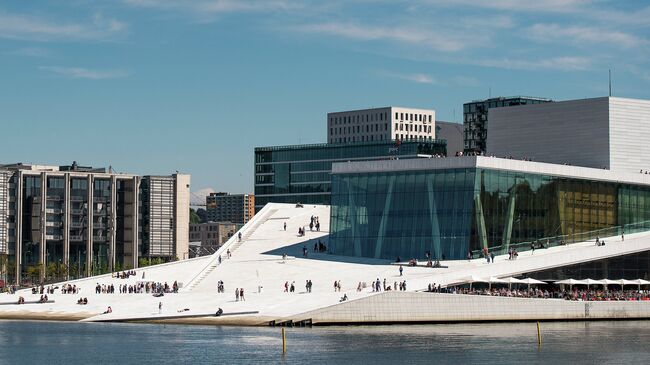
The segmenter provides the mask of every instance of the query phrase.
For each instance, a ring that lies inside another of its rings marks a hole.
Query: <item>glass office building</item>
[[[376,160],[403,159],[416,158],[420,155],[446,155],[446,140],[435,140],[423,142],[410,141],[399,143],[392,141],[302,145],[255,148],[255,210],[258,211],[270,202],[281,203],[330,204],[331,183],[330,178],[332,163],[337,162]]]
[[[650,230],[650,176],[640,174],[631,175],[626,183],[624,174],[602,170],[482,157],[451,157],[440,159],[424,159],[335,165],[333,170],[330,248],[333,254],[392,259],[424,258],[427,250],[434,259],[465,259],[470,250],[475,258],[486,248],[496,254],[506,254],[511,247],[520,251],[529,250],[532,244],[556,245],[630,232]]]

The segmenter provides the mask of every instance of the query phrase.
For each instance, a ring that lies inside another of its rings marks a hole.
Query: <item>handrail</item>
[[[650,230],[650,220],[640,222],[624,224],[624,225],[608,227],[590,231],[562,235],[543,237],[535,240],[513,243],[507,245],[503,245],[488,247],[489,252],[493,252],[495,255],[504,254],[508,254],[507,249],[512,248],[517,249],[518,252],[524,252],[530,250],[532,244],[542,244],[544,248],[554,247],[583,242],[594,239],[597,237],[611,237],[621,235],[623,232],[627,234],[641,232]],[[483,253],[483,249],[471,250],[473,258],[477,254],[479,258]]]

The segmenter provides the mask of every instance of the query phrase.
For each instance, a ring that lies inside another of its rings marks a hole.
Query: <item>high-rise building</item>
[[[72,166],[47,166],[16,164],[0,166],[0,254],[7,254],[8,281],[17,283],[38,282],[48,278],[68,279],[138,267],[138,258],[184,259],[188,257],[189,195],[190,175],[176,174],[169,176],[139,176],[79,166],[74,162]]]
[[[463,152],[464,148],[463,133],[463,124],[451,122],[440,121],[436,121],[435,128],[435,138],[439,140],[445,140],[447,148],[447,156],[454,156],[459,152]]]
[[[243,224],[247,223],[255,214],[255,196],[252,194],[230,194],[222,192],[212,193],[206,197],[206,209],[208,221],[215,222],[229,222]]]
[[[485,154],[487,150],[486,145],[488,133],[488,109],[521,105],[536,104],[553,102],[549,99],[532,97],[516,96],[514,97],[498,97],[481,100],[477,100],[464,104],[464,152],[467,154]],[[517,126],[509,126],[512,128],[520,128]]]
[[[332,163],[369,160],[409,159],[421,156],[444,156],[446,152],[446,142],[437,140],[425,141],[420,142],[408,140],[402,141],[384,141],[339,143],[266,147],[255,147],[255,195],[256,199],[255,208],[257,212],[269,202],[281,203],[330,204],[330,195],[331,189],[330,178]]]
[[[406,141],[431,141],[435,139],[435,110],[393,107],[378,108],[328,113],[327,118],[327,143],[371,142],[397,140]]]

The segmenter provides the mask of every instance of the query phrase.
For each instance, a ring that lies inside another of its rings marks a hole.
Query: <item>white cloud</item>
[[[596,0],[477,0],[430,0],[424,2],[433,5],[440,5],[456,7],[459,6],[469,6],[479,8],[516,12],[553,12],[562,13],[579,11],[583,11],[585,7],[596,2]]]
[[[386,71],[380,71],[377,73],[381,76],[387,77],[404,80],[417,83],[426,84],[436,84],[438,83],[436,79],[429,75],[421,73],[398,73]]]
[[[623,32],[592,27],[578,26],[564,26],[557,24],[535,24],[527,29],[527,33],[531,38],[541,42],[548,41],[569,41],[575,43],[595,43],[600,44],[607,43],[626,48],[636,47],[650,44],[648,40]]]
[[[298,31],[309,33],[317,33],[342,37],[352,39],[366,41],[386,40],[424,46],[431,49],[446,52],[455,52],[463,49],[468,46],[468,39],[463,39],[462,35],[444,34],[420,28],[407,28],[396,26],[370,26],[351,23],[342,23],[332,22],[330,23],[307,24],[294,27]]]
[[[122,70],[92,70],[84,68],[74,67],[43,66],[37,68],[42,71],[47,71],[59,75],[77,79],[91,79],[95,80],[119,78],[130,76],[129,72]]]
[[[303,6],[295,1],[283,0],[201,0],[193,1],[171,0],[122,0],[126,4],[137,7],[164,10],[177,10],[193,12],[198,14],[207,13],[215,14],[222,13],[252,11],[287,10]]]
[[[86,23],[59,23],[37,17],[5,13],[0,11],[0,38],[43,41],[60,40],[89,40],[106,39],[116,35],[124,31],[127,26],[123,23],[114,19],[103,19],[99,14],[93,17],[92,22]]]
[[[46,49],[37,47],[26,47],[7,52],[7,54],[16,56],[39,57],[45,58],[51,55],[50,51]]]
[[[584,57],[570,56],[564,56],[560,57],[544,58],[535,60],[513,59],[508,58],[494,59],[464,60],[460,62],[467,64],[479,66],[509,69],[536,70],[540,70],[579,71],[586,70],[591,67],[591,63],[590,59]]]

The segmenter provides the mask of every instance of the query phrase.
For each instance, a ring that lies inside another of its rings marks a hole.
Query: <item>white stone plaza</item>
[[[501,277],[643,251],[650,250],[650,233],[627,234],[623,243],[620,236],[607,238],[607,246],[599,247],[589,242],[520,253],[518,260],[508,260],[508,256],[497,256],[494,263],[489,264],[483,259],[444,261],[441,268],[403,266],[403,277],[399,271],[399,266],[386,260],[346,257],[314,252],[314,243],[320,241],[328,245],[329,206],[311,206],[298,207],[288,204],[269,204],[241,229],[241,243],[236,234],[215,255],[137,269],[136,274],[125,280],[106,275],[55,284],[58,289],[48,295],[49,303],[36,303],[42,294],[32,294],[31,289],[20,290],[13,294],[0,294],[0,318],[55,319],[94,321],[155,321],[263,325],[274,322],[309,320],[314,323],[417,322],[480,320],[546,319],[597,317],[599,308],[610,317],[631,318],[650,317],[650,302],[592,303],[588,309],[581,303],[555,299],[508,298],[424,293],[430,283],[449,285],[465,282],[469,276],[486,277]],[[118,294],[117,285],[133,285],[144,280],[172,284],[177,280],[180,291],[155,298],[152,294]],[[406,281],[407,291],[373,291],[370,283],[378,279],[393,288],[395,282]],[[95,294],[96,285],[115,285],[115,294]],[[61,294],[61,284],[74,284],[82,290],[76,294]],[[311,216],[318,217],[321,224],[320,232],[308,230]],[[244,288],[245,300],[236,301],[235,288]],[[285,283],[295,284],[295,292],[285,292]],[[305,286],[307,279],[313,282],[312,292],[308,294]],[[219,280],[224,282],[224,293],[216,293]],[[83,296],[89,300],[87,305],[76,304]],[[342,283],[340,292],[334,290],[334,281]],[[16,304],[19,296],[25,297],[26,304]],[[297,234],[301,227],[306,227],[305,237]],[[220,317],[214,316],[219,308],[224,312]],[[359,283],[367,284],[361,291],[357,290]],[[110,305],[113,313],[103,314]],[[308,250],[307,258],[303,256],[303,248]],[[339,302],[345,294],[349,301]]]

